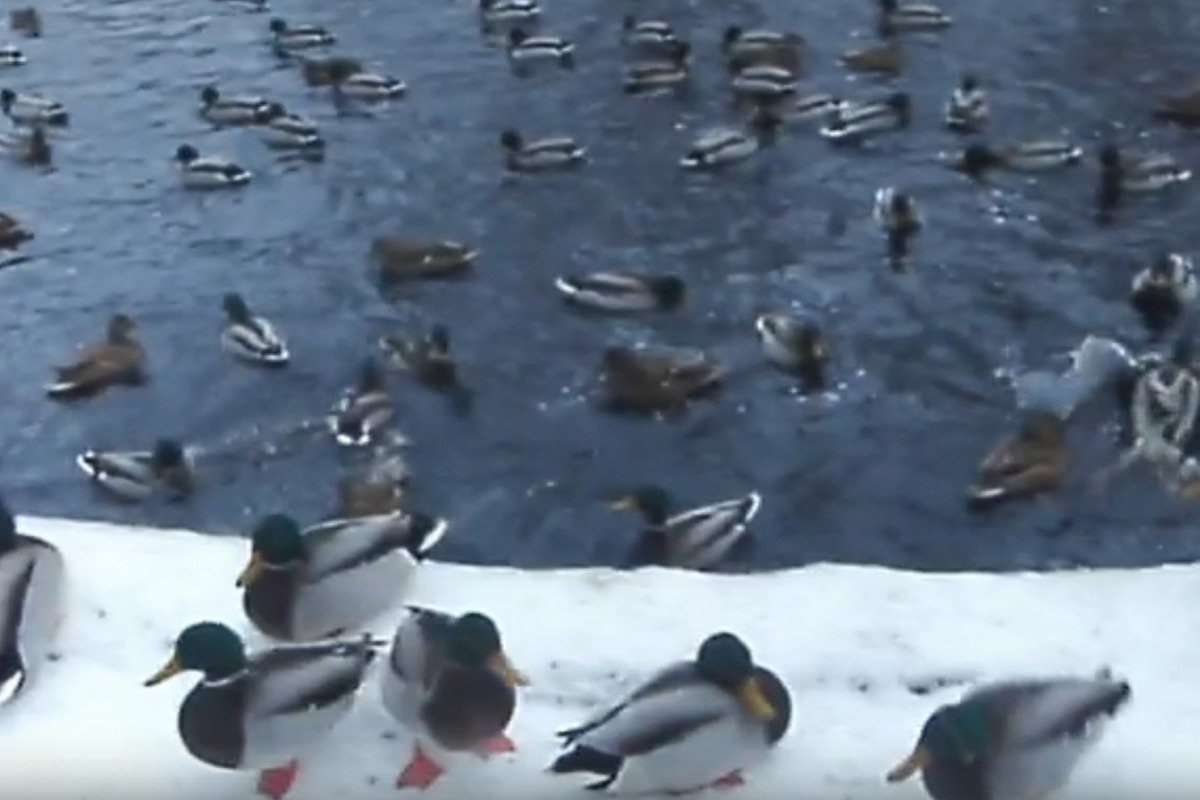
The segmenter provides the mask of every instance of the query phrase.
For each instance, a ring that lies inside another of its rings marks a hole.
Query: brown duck
[[[702,352],[678,353],[660,350],[611,347],[604,352],[602,368],[607,404],[613,410],[640,412],[678,411],[690,399],[715,389],[719,384],[724,372],[720,364],[712,357]]]
[[[840,56],[839,60],[843,67],[854,72],[893,77],[902,73],[906,59],[899,43],[893,40],[869,47],[846,51]]]
[[[983,461],[979,469],[979,477],[968,493],[968,501],[972,508],[981,509],[1012,499],[1045,494],[1057,488],[1066,476],[1070,461],[1063,419],[1047,412],[1032,412],[1025,418],[1019,431],[1001,441]]]
[[[36,38],[42,36],[42,24],[40,15],[37,9],[33,7],[27,7],[10,10],[9,25],[12,30],[32,38]]]
[[[15,249],[21,244],[34,238],[33,234],[25,228],[14,218],[6,213],[0,212],[0,249]]]
[[[1187,127],[1193,127],[1200,126],[1200,87],[1186,93],[1165,98],[1156,105],[1152,113],[1155,118]]]
[[[387,282],[414,279],[446,278],[459,275],[470,267],[478,255],[477,251],[457,242],[449,241],[427,242],[396,237],[379,237],[373,241],[370,251],[379,264],[380,276]]]
[[[137,327],[133,319],[127,315],[119,313],[110,318],[105,341],[87,348],[71,364],[56,368],[56,380],[47,387],[47,395],[55,400],[92,395],[117,384],[136,385],[145,381],[145,353],[143,347],[134,337]]]

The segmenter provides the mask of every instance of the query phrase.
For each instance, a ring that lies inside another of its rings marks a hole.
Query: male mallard
[[[269,321],[252,313],[240,294],[229,293],[224,296],[222,305],[226,318],[226,325],[221,335],[221,346],[233,356],[249,362],[271,366],[285,366],[290,358],[285,341]]]
[[[532,36],[521,27],[510,29],[507,45],[507,56],[512,67],[518,74],[524,73],[528,66],[534,63],[553,60],[563,69],[573,69],[575,65],[574,58],[574,45],[561,37],[545,35]]]
[[[1068,142],[1048,140],[1027,142],[996,150],[983,143],[978,142],[967,146],[961,153],[949,160],[949,166],[976,179],[982,179],[988,171],[994,169],[1005,169],[1021,172],[1039,172],[1077,164],[1081,161],[1083,153],[1082,149]]]
[[[343,446],[365,446],[377,437],[383,427],[393,420],[394,414],[393,402],[389,393],[381,370],[373,359],[367,358],[360,366],[359,373],[355,384],[347,389],[334,407],[327,421],[337,443]]]
[[[661,57],[651,60],[640,61],[630,64],[625,71],[623,89],[628,94],[646,94],[676,88],[687,82],[690,77],[688,62],[690,54],[690,44],[683,41],[676,41]]]
[[[655,348],[632,348],[616,346],[606,349],[602,362],[602,370],[606,403],[611,409],[639,412],[675,411],[683,407],[688,400],[716,389],[723,375],[723,369],[717,361],[702,351],[680,352]]]
[[[243,590],[243,609],[254,626],[265,635],[285,641],[312,641],[345,633],[367,623],[402,600],[422,559],[443,538],[448,522],[424,514],[399,512],[389,514],[327,521],[302,530],[293,518],[280,514],[268,515],[258,522],[252,533],[250,560],[236,581]]]
[[[26,94],[19,94],[8,88],[2,88],[0,92],[0,109],[13,123],[31,125],[65,126],[69,124],[69,114],[61,103],[41,96]]]
[[[4,45],[0,47],[0,67],[14,67],[26,64],[26,58],[23,52],[18,48],[12,45]]]
[[[755,321],[755,330],[767,360],[779,369],[800,376],[805,390],[813,391],[822,390],[826,386],[825,372],[829,354],[824,337],[818,325],[812,322],[800,322],[783,313],[768,312],[758,315]]]
[[[441,278],[457,276],[468,270],[478,256],[478,251],[458,242],[450,241],[430,242],[394,237],[380,237],[373,240],[370,252],[378,262],[381,278],[387,282],[415,279]]]
[[[33,239],[34,235],[13,217],[0,211],[0,249],[15,249],[25,242]]]
[[[963,76],[947,102],[944,111],[944,120],[950,130],[961,133],[970,133],[977,132],[985,126],[989,118],[990,112],[987,95],[975,75],[968,73]]]
[[[278,646],[247,655],[242,639],[230,628],[218,622],[200,622],[185,628],[176,639],[171,659],[143,684],[149,688],[189,670],[204,673],[179,706],[177,731],[189,754],[206,764],[230,770],[261,770],[257,791],[278,800],[289,791],[298,771],[297,756],[319,744],[351,708],[382,643],[368,637],[352,640]]]
[[[697,570],[714,568],[748,532],[748,526],[761,508],[761,496],[754,491],[741,498],[727,500],[671,514],[672,499],[668,492],[658,486],[645,486],[620,496],[609,503],[612,509],[637,511],[644,517],[646,525],[633,552],[631,565],[639,566],[651,564]]]
[[[43,31],[42,21],[38,10],[34,7],[24,7],[11,10],[9,14],[9,25],[12,30],[23,34],[31,38],[37,38],[41,36]]]
[[[913,239],[920,233],[924,225],[915,201],[911,196],[890,187],[885,187],[876,191],[873,212],[873,218],[886,237],[888,258],[895,269],[902,268],[910,253]]]
[[[1172,325],[1179,317],[1184,308],[1190,305],[1196,298],[1198,287],[1192,260],[1175,253],[1162,253],[1134,276],[1131,287],[1130,302],[1151,332],[1160,333]]]
[[[364,72],[363,64],[359,60],[342,56],[331,56],[323,58],[304,58],[300,61],[302,78],[307,86],[314,88],[334,85],[337,81],[349,76]]]
[[[265,98],[254,96],[240,96],[223,98],[215,85],[206,85],[200,92],[201,105],[198,112],[202,118],[212,123],[222,125],[243,125],[260,124],[269,118],[270,103]]]
[[[395,633],[386,669],[380,681],[384,708],[416,736],[412,757],[396,781],[397,787],[429,788],[445,770],[425,752],[431,746],[450,752],[472,751],[484,757],[517,749],[504,732],[516,709],[516,687],[527,685],[526,679],[512,667],[504,651],[500,634],[494,622],[486,615],[473,611],[457,617],[425,608],[412,608]]]
[[[323,147],[325,143],[314,123],[300,116],[287,112],[283,105],[278,103],[270,103],[268,117],[259,128],[264,143],[273,148],[297,148],[306,149]]]
[[[336,38],[324,27],[312,24],[308,24],[291,27],[281,18],[272,18],[268,26],[271,36],[272,47],[279,53],[286,54],[296,51],[331,45],[336,42]]]
[[[1026,415],[1017,434],[1005,437],[980,464],[978,478],[968,491],[968,502],[974,508],[981,510],[1007,500],[1048,493],[1058,487],[1066,476],[1070,462],[1064,421],[1055,414],[1043,411],[1032,411]]]
[[[519,23],[529,23],[534,22],[541,16],[541,8],[538,0],[479,0],[478,6],[480,17],[485,27],[496,24]]]
[[[731,79],[730,86],[735,98],[752,101],[761,104],[774,103],[796,93],[798,86],[796,75],[789,69],[771,64],[751,64],[735,73]]]
[[[169,439],[159,439],[150,451],[100,451],[88,450],[76,457],[76,463],[94,484],[127,501],[141,502],[160,492],[172,500],[181,500],[191,495],[195,486],[193,455],[177,441]]]
[[[1154,192],[1191,179],[1192,172],[1178,163],[1172,156],[1164,153],[1153,153],[1131,158],[1123,154],[1117,145],[1109,143],[1102,146],[1098,155],[1101,173],[1097,196],[1098,211],[1102,218],[1110,216],[1117,208],[1125,194]]]
[[[555,287],[565,299],[572,303],[594,310],[619,313],[664,310],[673,310],[682,304],[686,295],[686,286],[681,277],[674,275],[661,275],[637,272],[596,272],[584,275],[565,275],[555,278]]]
[[[622,21],[622,39],[626,47],[654,53],[671,53],[680,42],[670,23],[664,20],[637,20],[633,14],[626,14]]]
[[[840,63],[847,69],[854,72],[880,75],[890,77],[898,76],[903,70],[906,61],[903,49],[897,41],[891,40],[884,43],[863,48],[846,51],[839,58]]]
[[[52,159],[52,149],[45,129],[40,125],[36,125],[27,132],[20,130],[15,130],[7,134],[0,135],[0,146],[15,160],[21,163],[32,166],[49,166]]]
[[[1101,737],[1108,719],[1116,716],[1132,695],[1129,683],[1113,679],[1105,670],[1093,678],[1064,677],[1007,681],[988,684],[971,691],[957,703],[940,707],[924,724],[914,752],[886,776],[890,783],[902,782],[920,770],[925,789],[933,800],[1046,800],[1064,786],[1080,760]]]
[[[734,24],[725,29],[722,36],[721,51],[731,72],[737,72],[754,65],[768,65],[787,70],[798,76],[802,68],[802,59],[804,40],[798,33],[757,30],[746,31]]]
[[[518,132],[512,129],[501,132],[500,143],[505,153],[505,166],[509,172],[530,172],[569,168],[583,163],[586,158],[586,149],[572,138],[563,136],[542,138],[527,143]]]
[[[51,650],[64,612],[65,565],[63,557],[57,547],[42,539],[18,533],[14,517],[0,498],[0,626],[0,706],[11,701],[31,685]]]
[[[344,97],[367,102],[378,102],[398,98],[406,93],[407,87],[405,82],[394,77],[370,72],[358,71],[342,77],[336,76],[331,84],[335,97]]]
[[[824,122],[834,117],[845,109],[847,103],[839,97],[824,92],[815,92],[810,94],[786,97],[770,106],[772,112],[785,121],[798,123],[819,121]]]
[[[877,26],[878,34],[886,36],[897,32],[916,31],[930,31],[943,29],[952,25],[952,18],[935,5],[916,3],[902,4],[897,0],[878,0],[879,13]]]
[[[724,632],[710,635],[700,646],[694,659],[668,665],[614,705],[604,708],[580,725],[557,733],[566,749],[549,768],[554,773],[588,772],[604,778],[586,787],[592,790],[612,789],[621,794],[685,794],[711,787],[731,787],[743,784],[742,771],[758,764],[786,733],[791,721],[791,694],[774,673],[754,663],[748,646],[734,634]]]
[[[836,144],[858,142],[877,134],[907,128],[911,120],[911,99],[906,92],[896,92],[879,101],[843,103],[819,130],[822,137]]]
[[[225,158],[216,156],[201,157],[196,148],[189,144],[182,144],[176,149],[175,160],[179,168],[183,185],[189,189],[213,189],[241,187],[249,183],[253,174],[248,170]]]
[[[1200,89],[1194,89],[1183,94],[1165,98],[1153,109],[1153,116],[1158,119],[1167,121],[1187,127],[1194,127],[1200,124]]]
[[[119,313],[112,316],[107,325],[105,341],[86,349],[70,364],[56,368],[56,380],[45,389],[48,396],[55,399],[62,399],[93,394],[116,384],[137,385],[145,380],[145,351],[134,335],[138,326],[127,314]]]
[[[694,140],[688,151],[680,160],[680,166],[686,169],[702,169],[722,166],[744,160],[773,143],[781,121],[780,117],[766,108],[758,108],[744,128],[720,127],[706,131]]]

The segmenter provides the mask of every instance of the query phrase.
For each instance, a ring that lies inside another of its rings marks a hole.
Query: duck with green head
[[[646,524],[631,555],[630,566],[658,565],[700,570],[716,567],[747,534],[749,525],[760,510],[762,499],[756,491],[743,497],[722,501],[672,514],[673,499],[667,491],[659,486],[649,485],[637,488],[610,501],[609,506],[615,510],[632,510],[641,514]]]
[[[381,683],[383,704],[392,716],[411,730],[416,740],[411,760],[397,779],[397,786],[427,789],[444,773],[443,765],[428,754],[434,748],[451,753],[472,752],[484,758],[517,749],[505,732],[516,708],[516,688],[528,682],[508,661],[496,623],[484,613],[470,612],[457,617],[427,608],[413,608],[396,632]]]
[[[195,467],[193,454],[175,439],[164,438],[158,440],[151,450],[133,451],[102,451],[88,450],[76,457],[76,463],[95,485],[124,500],[138,503],[159,494],[171,500],[181,500],[190,496],[195,488]]]
[[[232,770],[260,770],[258,792],[278,800],[292,787],[299,767],[297,759],[318,746],[350,709],[382,642],[367,638],[271,648],[248,655],[240,635],[221,623],[207,621],[191,625],[178,635],[170,660],[143,684],[152,687],[186,671],[202,672],[202,676],[184,698],[178,712],[177,731],[190,755],[211,766]]]

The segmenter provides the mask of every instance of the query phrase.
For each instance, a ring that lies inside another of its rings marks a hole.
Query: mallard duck
[[[943,29],[952,25],[952,18],[935,5],[916,3],[902,4],[897,0],[878,0],[879,14],[877,29],[880,34],[886,36],[897,32],[914,31],[930,31]]]
[[[607,405],[613,410],[644,412],[676,411],[690,399],[716,389],[725,372],[717,361],[702,351],[677,352],[658,348],[632,348],[616,346],[606,349],[601,363]]]
[[[190,625],[178,635],[170,660],[143,684],[149,688],[189,670],[204,674],[180,704],[177,726],[180,738],[190,754],[203,763],[228,770],[261,770],[257,791],[276,800],[280,800],[292,786],[298,772],[297,756],[321,741],[350,710],[382,643],[367,636],[358,639],[278,646],[247,655],[242,638],[225,624],[207,621]]]
[[[806,392],[825,388],[825,371],[829,358],[829,354],[824,337],[818,325],[812,322],[801,322],[783,313],[769,312],[756,316],[754,327],[765,356],[769,362],[777,368],[801,376]]]
[[[496,623],[483,613],[471,612],[456,617],[426,608],[410,608],[410,614],[396,630],[387,664],[380,681],[383,704],[390,714],[417,735],[410,761],[395,781],[397,786],[427,789],[443,774],[445,768],[426,753],[430,745],[449,752],[473,752],[483,756],[515,751],[516,746],[504,733],[516,709],[516,687],[527,685],[527,681],[508,661]]]
[[[1,602],[0,625],[0,705],[10,702],[31,686],[52,648],[64,612],[65,566],[63,556],[56,546],[39,538],[18,533],[14,518],[4,501],[0,498],[0,594]]]
[[[847,104],[842,98],[826,93],[817,92],[809,94],[786,97],[771,105],[771,110],[784,121],[800,123],[818,121],[824,122],[843,111]]]
[[[684,794],[710,787],[731,787],[743,784],[742,772],[760,762],[788,731],[791,715],[790,692],[773,672],[755,664],[748,646],[733,633],[721,632],[705,638],[693,660],[668,665],[614,705],[600,710],[580,725],[557,733],[565,750],[549,768],[554,774],[585,772],[604,777],[586,788],[593,790],[611,789],[620,794]]]
[[[297,51],[332,45],[336,42],[336,38],[325,28],[321,26],[309,24],[290,27],[283,18],[274,18],[269,21],[268,27],[271,35],[272,46],[278,52],[285,54]]]
[[[1200,410],[1200,382],[1190,358],[1170,358],[1145,369],[1136,381],[1130,404],[1130,424],[1135,440],[1134,451],[1146,460],[1161,463],[1177,462],[1192,447]]]
[[[950,130],[961,133],[976,133],[985,126],[990,116],[987,94],[975,75],[969,73],[963,76],[947,102],[944,111],[945,123]]]
[[[48,396],[56,400],[97,393],[110,386],[119,384],[134,385],[142,383],[145,379],[145,351],[134,335],[138,327],[134,320],[126,314],[119,313],[112,316],[108,322],[105,341],[86,349],[71,364],[56,368],[56,380],[45,389]]]
[[[529,23],[537,20],[541,14],[541,8],[538,0],[479,0],[478,7],[481,20],[487,25],[510,23]]]
[[[796,75],[789,69],[770,64],[752,64],[734,74],[730,82],[730,87],[736,97],[761,103],[773,103],[796,93],[798,86]]]
[[[896,92],[879,101],[858,103],[843,103],[834,116],[830,117],[820,129],[820,136],[836,144],[859,142],[869,137],[880,133],[907,128],[911,121],[911,99],[906,92]]]
[[[761,507],[761,496],[754,491],[743,497],[717,502],[671,515],[672,497],[659,486],[643,486],[610,501],[610,509],[638,511],[647,523],[632,554],[631,565],[639,566],[651,564],[697,570],[709,569],[718,565],[748,532],[748,527]]]
[[[646,94],[675,88],[687,82],[690,77],[688,62],[690,54],[690,43],[677,41],[667,51],[666,58],[636,62],[626,67],[623,88],[627,94]]]
[[[243,590],[243,610],[259,632],[278,640],[309,641],[340,635],[367,623],[402,600],[422,559],[443,538],[448,522],[424,514],[399,512],[384,515],[327,521],[302,530],[292,517],[272,513],[258,522],[252,533],[250,560],[236,581]]]
[[[404,509],[406,502],[406,487],[410,474],[408,466],[401,454],[393,450],[379,450],[366,466],[359,468],[339,480],[336,487],[337,507],[335,518],[346,519],[390,514]]]
[[[563,297],[571,303],[595,310],[607,312],[639,312],[677,309],[684,301],[686,296],[686,285],[681,277],[674,275],[664,275],[636,272],[596,272],[584,275],[565,275],[555,278],[555,287]]]
[[[759,108],[744,129],[721,127],[704,132],[695,139],[687,152],[680,160],[680,166],[686,169],[702,169],[722,166],[744,160],[774,142],[777,131],[782,122],[779,116],[764,108]]]
[[[173,501],[183,500],[193,493],[195,486],[194,456],[177,441],[170,439],[159,439],[150,451],[101,451],[88,450],[77,456],[76,463],[95,485],[104,489],[123,500],[141,502],[161,493]]]
[[[912,242],[924,226],[915,201],[911,196],[890,187],[884,187],[876,192],[873,211],[873,218],[886,237],[888,255],[894,268],[900,268],[909,257]]]
[[[784,69],[798,76],[802,68],[802,59],[804,40],[798,33],[757,30],[747,31],[733,24],[724,30],[721,43],[721,51],[731,72],[737,72],[753,65],[769,65]]]
[[[259,12],[263,12],[269,9],[269,4],[268,0],[218,0],[226,5],[233,5],[244,6],[248,11]]]
[[[221,125],[244,125],[261,124],[270,117],[270,104],[265,98],[254,96],[240,96],[224,98],[215,85],[207,85],[201,89],[199,113],[201,117],[211,123]]]
[[[983,143],[974,143],[963,149],[961,153],[949,160],[950,167],[977,179],[984,177],[987,172],[994,169],[1004,169],[1022,172],[1040,172],[1080,163],[1083,153],[1082,149],[1068,142],[1047,140],[1023,143],[996,150]]]
[[[62,103],[39,96],[28,94],[19,94],[8,88],[0,89],[0,109],[13,123],[31,125],[65,126],[69,124],[69,115]]]
[[[214,189],[239,187],[248,184],[252,177],[252,172],[222,157],[201,157],[198,151],[189,144],[182,144],[176,150],[175,160],[179,168],[183,184],[187,189]]]
[[[372,241],[371,253],[378,262],[381,277],[389,282],[411,279],[421,279],[455,277],[468,270],[477,258],[478,251],[455,241],[429,242],[393,237],[379,237]]]
[[[957,703],[942,706],[925,721],[913,753],[886,775],[889,783],[903,782],[919,771],[928,795],[935,800],[1044,800],[1063,788],[1079,761],[1102,736],[1108,720],[1116,716],[1131,698],[1131,686],[1103,671],[1091,678],[1049,678],[995,682],[972,690]]]
[[[1098,157],[1101,169],[1101,174],[1097,197],[1098,210],[1102,217],[1110,214],[1117,208],[1126,193],[1146,193],[1162,190],[1172,185],[1190,180],[1192,172],[1178,163],[1172,156],[1164,153],[1152,153],[1130,158],[1123,154],[1117,145],[1110,143],[1101,146]]]
[[[324,58],[305,58],[300,61],[302,78],[307,86],[315,88],[334,85],[338,81],[355,74],[362,73],[364,69],[362,62],[356,59],[340,56],[333,56]]]
[[[522,73],[533,63],[554,60],[562,69],[573,69],[575,65],[574,58],[574,45],[561,37],[545,35],[532,36],[521,27],[510,29],[507,45],[507,56],[515,72]]]
[[[426,336],[413,336],[387,335],[380,337],[378,345],[390,364],[398,369],[412,373],[421,382],[444,389],[458,383],[458,373],[451,347],[449,330],[445,325],[437,324],[432,327]]]
[[[33,239],[34,235],[14,218],[6,213],[0,212],[0,249],[15,249],[25,242]]]
[[[345,391],[328,418],[328,425],[338,444],[345,446],[365,446],[378,436],[382,428],[392,421],[394,414],[394,406],[381,370],[375,360],[367,358],[361,365],[356,383]]]
[[[586,159],[586,149],[572,138],[564,136],[543,138],[527,143],[519,132],[510,129],[502,132],[500,136],[500,143],[505,153],[505,167],[510,172],[533,172],[569,168],[582,164]]]
[[[4,45],[0,47],[0,67],[14,67],[26,64],[26,58],[23,52],[18,48],[12,45]]]
[[[269,107],[269,117],[259,128],[260,134],[265,144],[269,147],[281,149],[313,149],[323,147],[325,143],[316,125],[307,119],[288,112],[282,104],[272,102]]]
[[[23,34],[31,38],[37,38],[41,36],[43,31],[42,21],[38,10],[34,7],[25,7],[11,10],[9,14],[9,25],[12,30]]]
[[[15,160],[23,164],[34,166],[48,166],[52,160],[52,149],[45,129],[40,125],[36,125],[27,131],[16,130],[7,134],[0,135],[0,146]]]
[[[342,78],[336,78],[331,84],[336,96],[369,102],[376,102],[399,98],[407,92],[406,82],[393,77],[370,72],[359,71]]]
[[[653,52],[672,52],[680,41],[676,35],[670,23],[664,20],[637,20],[633,14],[623,16],[622,25],[622,40],[627,47]]]
[[[1130,302],[1150,331],[1160,333],[1172,325],[1179,317],[1184,308],[1192,304],[1197,296],[1197,281],[1192,260],[1175,253],[1162,253],[1134,276],[1131,287]]]
[[[1167,121],[1187,127],[1194,127],[1200,124],[1200,89],[1196,89],[1186,93],[1163,99],[1153,110],[1153,116],[1158,119]]]
[[[903,71],[906,61],[904,52],[898,41],[891,40],[880,44],[844,52],[839,58],[839,62],[849,71],[892,77],[898,76]]]
[[[1057,415],[1042,411],[1031,411],[1023,420],[1016,434],[1004,438],[987,456],[980,465],[978,478],[968,491],[968,502],[972,507],[980,510],[1008,500],[1051,492],[1061,484],[1069,469],[1070,459],[1066,438],[1065,423]]]
[[[227,320],[221,335],[221,346],[233,356],[249,362],[271,366],[282,366],[288,364],[290,357],[285,341],[270,322],[264,318],[253,314],[239,293],[228,293],[223,297],[222,306]]]

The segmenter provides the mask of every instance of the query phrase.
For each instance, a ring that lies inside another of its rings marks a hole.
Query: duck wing
[[[667,666],[659,671],[616,704],[601,709],[577,726],[557,732],[556,736],[563,740],[561,744],[565,747],[572,745],[582,736],[607,723],[627,708],[630,704],[661,692],[668,692],[694,684],[699,679],[693,661],[682,661]]]
[[[310,581],[318,581],[335,573],[348,571],[372,562],[398,550],[405,549],[415,556],[425,552],[427,535],[440,521],[428,519],[422,515],[404,512],[328,521],[309,528],[304,534],[308,552],[308,577]]]
[[[687,511],[669,519],[663,526],[667,539],[672,562],[697,568],[709,567],[723,557],[744,532],[746,526],[756,515],[761,505],[761,498],[756,492],[744,497],[720,502]]]
[[[246,713],[260,718],[290,715],[334,706],[356,692],[362,683],[367,666],[373,661],[382,642],[366,637],[360,639],[274,647],[256,654],[250,660],[251,685]]]
[[[108,476],[140,483],[148,483],[154,480],[151,468],[152,454],[147,451],[104,452],[87,451],[79,457],[79,466],[92,477]]]

